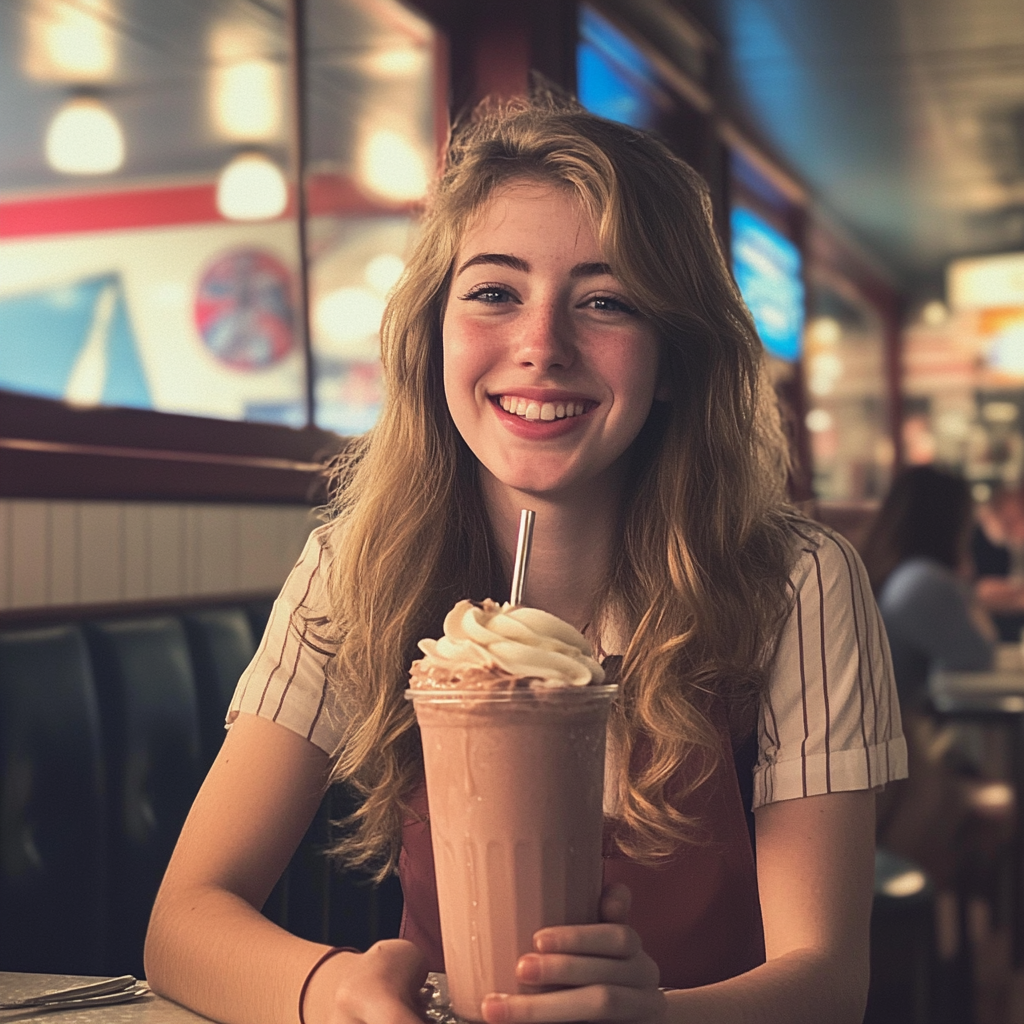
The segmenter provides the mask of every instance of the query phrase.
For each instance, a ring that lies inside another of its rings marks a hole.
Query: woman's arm
[[[314,816],[327,786],[328,757],[296,733],[267,720],[243,713],[233,725],[187,819],[155,903],[146,942],[145,959],[147,979],[155,991],[215,1019],[233,1024],[297,1024],[299,991],[310,969],[328,947],[289,935],[259,912]],[[338,955],[316,972],[305,1004],[307,1024],[341,1019],[334,995],[345,979],[359,978],[359,999],[379,1008],[379,1020],[398,1024],[422,1024],[409,1007],[424,975],[421,958],[410,944],[397,940],[373,946],[372,956]],[[361,1019],[372,1022],[374,1006]]]
[[[520,978],[531,983],[578,986],[539,995],[516,995],[485,1000],[485,1018],[489,1023],[609,1020],[721,1024],[855,1024],[862,1020],[868,985],[869,924],[873,891],[874,795],[870,790],[808,797],[768,805],[756,811],[758,878],[766,945],[767,963],[733,979],[699,988],[656,993],[656,970],[641,949],[636,934],[622,923],[538,931],[535,942],[540,952],[520,959]],[[625,921],[625,904],[605,899],[605,915],[608,922]]]

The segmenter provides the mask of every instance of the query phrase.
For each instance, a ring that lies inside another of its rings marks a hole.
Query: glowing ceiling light
[[[401,258],[391,253],[384,253],[375,257],[368,262],[364,270],[364,276],[367,282],[378,292],[385,295],[392,289],[399,279],[405,268],[405,264]]]
[[[279,132],[282,120],[281,69],[270,60],[252,59],[216,69],[212,77],[211,94],[213,120],[223,135],[233,140],[267,140],[275,137]]]
[[[260,153],[246,153],[236,157],[222,170],[217,182],[216,199],[218,211],[227,219],[246,221],[268,220],[279,216],[285,211],[288,201],[287,183],[281,169],[266,156]]]
[[[420,152],[403,134],[387,129],[373,131],[359,150],[359,180],[368,190],[386,199],[397,202],[412,201],[422,198],[427,191],[429,180],[424,160]]]
[[[37,0],[30,9],[26,24],[26,47],[24,62],[26,73],[37,80],[52,81],[99,82],[107,79],[113,74],[116,58],[115,41],[109,26],[109,0],[83,0],[73,3],[68,0]]]
[[[124,138],[119,122],[106,106],[96,99],[81,97],[69,101],[55,114],[47,130],[45,148],[47,162],[54,170],[69,174],[101,174],[113,172],[123,165],[125,154]]]

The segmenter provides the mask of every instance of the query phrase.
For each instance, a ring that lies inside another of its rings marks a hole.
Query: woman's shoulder
[[[828,588],[840,581],[853,583],[859,588],[867,583],[867,574],[856,548],[846,537],[827,526],[810,519],[794,517],[790,522],[792,552],[789,579],[791,588],[797,593],[810,583]]]

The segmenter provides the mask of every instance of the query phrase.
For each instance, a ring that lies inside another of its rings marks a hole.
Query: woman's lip
[[[592,406],[597,404],[595,400],[583,394],[566,390],[531,387],[524,387],[505,390],[495,390],[488,393],[488,397],[496,402],[503,397],[523,398],[529,401],[535,401],[539,403],[549,402],[555,404],[573,402]]]
[[[505,411],[499,403],[498,397],[494,396],[490,403],[503,426],[516,436],[528,439],[550,439],[563,436],[582,426],[591,410],[572,416],[567,416],[551,420],[537,419],[530,419]],[[591,401],[592,408],[597,406]]]

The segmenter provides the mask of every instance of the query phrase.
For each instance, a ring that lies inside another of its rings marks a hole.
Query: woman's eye
[[[599,311],[616,312],[620,312],[630,314],[635,314],[637,310],[622,300],[609,296],[595,296],[586,301],[585,306]]]
[[[462,296],[463,300],[480,302],[486,304],[500,304],[511,301],[513,297],[507,289],[491,285],[487,285],[474,289]]]

